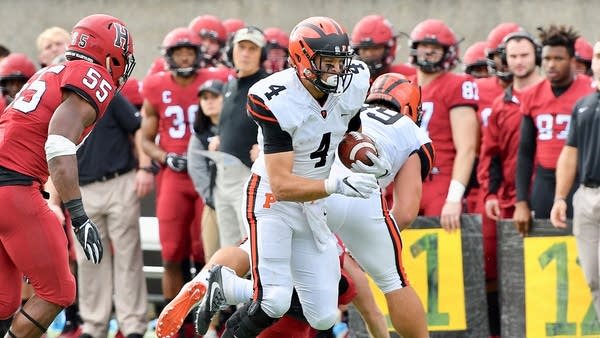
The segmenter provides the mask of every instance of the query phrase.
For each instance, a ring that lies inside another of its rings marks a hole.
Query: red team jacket
[[[85,61],[77,60],[58,65],[51,66],[38,71],[22,88],[20,97],[11,103],[0,117],[0,166],[4,167],[36,179],[42,183],[46,182],[49,174],[44,147],[47,139],[49,123],[56,109],[62,102],[62,90],[71,90],[77,93],[92,105],[97,113],[96,121],[103,115],[114,94],[114,86],[112,78],[104,67]],[[80,141],[84,139],[94,126],[92,125],[85,129],[81,137]]]
[[[481,188],[485,194],[485,199],[495,195],[498,199],[502,208],[507,208],[513,205],[516,201],[515,174],[520,132],[520,125],[522,116],[520,110],[520,100],[521,92],[514,91],[512,87],[507,89],[503,95],[496,98],[493,103],[492,108],[492,112],[489,116],[487,126],[483,131],[480,152],[480,161],[478,169],[478,179]],[[490,166],[493,157],[498,157],[502,170],[502,180],[497,190],[490,194]]]
[[[492,111],[492,104],[496,98],[503,94],[504,89],[500,83],[500,80],[494,76],[492,77],[476,79],[473,81],[477,84],[479,101],[478,102],[478,111],[477,113],[480,124],[483,128],[487,127],[488,119]]]

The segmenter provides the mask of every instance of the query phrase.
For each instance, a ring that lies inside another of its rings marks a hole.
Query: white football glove
[[[369,198],[374,193],[379,190],[379,186],[375,177],[373,174],[361,173],[353,173],[344,177],[331,177],[325,180],[325,189],[328,194],[341,194],[350,197],[354,197]]]
[[[391,164],[385,158],[381,158],[371,152],[367,152],[367,156],[373,163],[373,165],[369,166],[358,160],[351,164],[351,171],[358,173],[366,173],[375,175],[376,178],[380,178],[384,176],[388,175],[391,170]]]

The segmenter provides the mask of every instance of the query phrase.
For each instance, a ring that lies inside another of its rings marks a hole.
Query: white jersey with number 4
[[[249,104],[254,108],[249,112],[256,119],[270,119],[291,136],[294,154],[293,174],[314,179],[323,179],[328,177],[336,149],[348,127],[349,122],[359,111],[366,96],[369,85],[369,73],[368,68],[363,62],[355,60],[351,63],[352,78],[348,89],[340,95],[329,95],[323,107],[318,103],[303,85],[293,68],[276,73],[258,82],[249,89]],[[264,146],[263,131],[259,127],[258,142],[261,151],[252,168],[252,172],[267,180],[267,174],[264,161]]]

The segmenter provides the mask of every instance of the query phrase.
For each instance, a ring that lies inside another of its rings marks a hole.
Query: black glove
[[[99,264],[102,258],[103,254],[103,248],[100,237],[99,233],[95,224],[91,220],[87,219],[87,221],[83,224],[78,227],[74,227],[74,231],[79,242],[82,247],[87,259],[95,264]]]
[[[101,262],[103,254],[103,248],[100,236],[96,226],[87,216],[83,207],[82,200],[79,198],[66,202],[65,206],[69,211],[72,223],[76,237],[82,247],[87,259],[95,264],[99,264]]]
[[[187,170],[187,157],[185,156],[174,153],[168,153],[166,158],[165,163],[168,167],[174,171],[179,172],[183,172]]]

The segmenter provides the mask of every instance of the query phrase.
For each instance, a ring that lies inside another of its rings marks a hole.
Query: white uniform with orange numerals
[[[337,233],[353,256],[369,274],[381,290],[386,293],[399,289],[409,284],[402,265],[401,255],[402,243],[399,229],[389,213],[381,194],[377,194],[368,199],[352,198],[341,195],[332,195],[326,199],[327,221],[331,230]],[[410,118],[384,108],[372,106],[367,106],[361,111],[362,132],[372,138],[376,144],[379,156],[388,160],[391,165],[391,170],[386,176],[379,179],[379,184],[383,189],[394,180],[397,173],[406,161],[409,156],[425,147],[431,141],[424,131],[417,126]],[[332,174],[336,176],[351,172],[337,159],[332,168]]]
[[[261,152],[252,168],[252,175],[246,186],[246,196],[243,207],[252,251],[252,273],[254,281],[254,299],[260,302],[264,312],[274,318],[281,317],[289,309],[293,287],[297,290],[305,316],[312,326],[319,329],[335,322],[338,299],[338,284],[340,273],[336,241],[327,226],[323,200],[304,203],[274,200],[264,162],[264,129],[260,127],[258,137]],[[248,112],[261,126],[270,123],[269,128],[274,125],[291,136],[294,156],[293,174],[314,179],[324,179],[328,177],[336,149],[348,127],[349,122],[360,110],[369,86],[369,74],[367,66],[359,61],[352,61],[353,76],[347,90],[339,95],[330,95],[322,107],[304,87],[293,69],[284,70],[258,82],[249,91]]]

